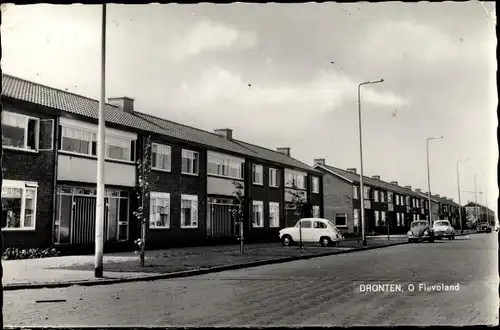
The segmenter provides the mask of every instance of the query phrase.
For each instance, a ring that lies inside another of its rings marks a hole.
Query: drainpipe
[[[52,246],[56,243],[54,238],[54,234],[55,224],[57,213],[57,184],[58,162],[59,136],[59,118],[57,115],[54,121],[53,135],[54,159],[54,168],[53,189],[52,212],[52,235],[51,241],[52,239]],[[60,223],[59,225],[59,233],[60,231]]]

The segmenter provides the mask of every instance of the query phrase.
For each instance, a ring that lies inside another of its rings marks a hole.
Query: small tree
[[[139,247],[139,251],[141,267],[145,267],[145,247],[146,241],[147,225],[149,218],[145,213],[145,204],[148,199],[149,195],[150,174],[152,166],[151,140],[151,136],[148,136],[144,144],[144,153],[142,159],[137,159],[138,181],[136,188],[136,192],[139,206],[133,214],[138,220],[141,226],[141,237],[133,242]]]
[[[304,194],[300,191],[298,189],[296,185],[295,186],[295,182],[291,181],[290,183],[292,187],[293,190],[289,190],[288,192],[291,196],[291,203],[294,207],[295,209],[295,213],[298,217],[298,220],[300,220],[302,213],[303,207],[306,203],[306,199],[304,198]],[[302,242],[302,231],[301,222],[299,222],[299,233],[300,249],[304,248],[303,247]]]
[[[245,214],[244,210],[245,210],[246,199],[244,195],[243,189],[244,189],[243,185],[240,182],[234,181],[232,183],[235,189],[233,193],[236,197],[235,205],[231,209],[232,214],[235,218],[239,226],[239,236],[238,238],[240,242],[240,254],[243,255],[244,241],[244,226],[243,226]]]

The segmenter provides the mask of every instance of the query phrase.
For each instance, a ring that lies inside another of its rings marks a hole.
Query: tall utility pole
[[[105,180],[104,176],[105,164],[105,67],[106,33],[106,4],[102,4],[102,24],[101,57],[101,88],[99,106],[98,135],[97,141],[98,149],[97,172],[97,198],[95,236],[95,277],[99,278],[103,278],[103,251],[104,239],[103,235],[104,231],[105,191]]]
[[[462,214],[461,196],[460,183],[459,163],[462,162],[468,161],[470,159],[468,158],[466,159],[461,159],[457,160],[457,165],[456,163],[457,171],[457,178],[458,194],[459,214],[459,220],[461,233],[463,233]]]
[[[381,79],[377,81],[369,81],[360,83],[357,90],[358,94],[358,109],[359,131],[359,138],[360,160],[360,198],[361,220],[362,243],[365,247],[367,244],[365,234],[365,218],[364,195],[364,182],[363,159],[362,134],[362,122],[361,109],[360,90],[361,86],[369,84],[374,84],[383,82],[385,80]]]
[[[432,212],[431,195],[431,191],[430,174],[430,170],[429,151],[429,141],[432,140],[441,139],[444,137],[442,136],[438,137],[431,137],[426,139],[426,146],[427,162],[427,166],[428,186],[428,193],[429,213],[429,224],[432,228],[433,223],[432,222]]]
[[[477,220],[479,220],[478,207],[477,196],[477,192],[476,177],[476,173],[474,176],[474,187],[475,203],[475,211],[476,223],[477,225]]]

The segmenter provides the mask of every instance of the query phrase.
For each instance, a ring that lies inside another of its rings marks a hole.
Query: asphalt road
[[[469,240],[461,236],[453,241],[446,240],[433,243],[420,243],[255,268],[180,279],[88,287],[75,287],[60,289],[43,289],[5,292],[4,320],[7,326],[103,326],[111,325],[176,326],[225,326],[264,325],[287,326],[334,325],[341,326],[364,325],[498,325],[498,286],[498,237],[496,233],[471,235]],[[395,292],[361,292],[361,285],[394,284]],[[458,291],[418,290],[421,283],[431,286],[438,284],[458,286]],[[63,299],[66,302],[36,303],[36,300]],[[415,285],[415,291],[409,292],[410,284]]]

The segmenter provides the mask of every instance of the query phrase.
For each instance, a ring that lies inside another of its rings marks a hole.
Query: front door
[[[231,210],[234,207],[232,199],[224,198],[209,198],[208,201],[207,234],[207,236],[216,238],[227,237],[235,237],[237,233],[233,214]]]

